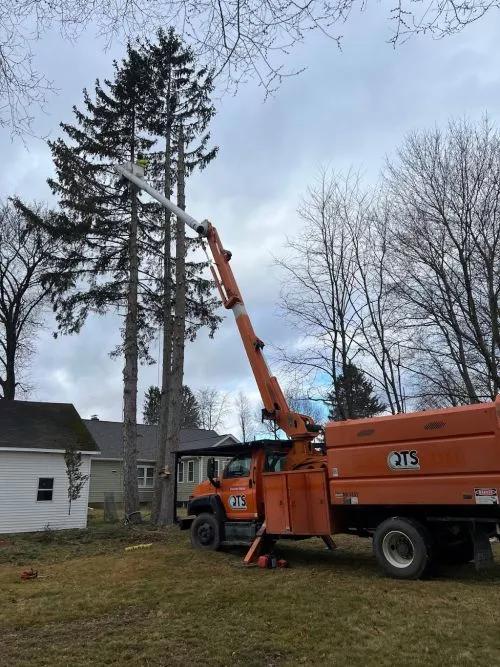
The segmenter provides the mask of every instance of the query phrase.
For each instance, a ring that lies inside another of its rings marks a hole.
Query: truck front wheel
[[[415,520],[397,517],[388,519],[381,523],[375,531],[373,541],[374,553],[379,564],[389,576],[399,579],[417,579],[423,576],[431,563],[432,556],[430,536],[424,526]]]
[[[195,518],[192,523],[190,535],[192,545],[196,548],[206,550],[217,550],[220,545],[220,528],[219,523],[213,514],[207,513],[202,513]]]

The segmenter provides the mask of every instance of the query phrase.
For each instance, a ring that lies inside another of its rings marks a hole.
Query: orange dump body
[[[440,505],[488,504],[493,498],[487,499],[490,486],[492,497],[500,485],[500,401],[496,402],[448,409],[327,424],[325,429],[330,497],[332,505],[401,505],[405,504]]]

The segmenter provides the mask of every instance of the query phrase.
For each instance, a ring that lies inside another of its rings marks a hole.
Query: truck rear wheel
[[[431,563],[432,558],[431,541],[429,534],[422,524],[412,519],[394,517],[386,520],[379,525],[375,531],[373,541],[374,553],[379,564],[389,576],[399,579],[417,579],[423,576]]]
[[[220,545],[220,528],[219,523],[213,514],[207,513],[202,513],[192,521],[190,535],[192,545],[196,548],[206,550],[217,550]]]

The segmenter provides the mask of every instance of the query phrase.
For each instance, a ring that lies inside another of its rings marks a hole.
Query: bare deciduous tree
[[[0,382],[1,398],[15,400],[17,388],[26,389],[27,385],[21,382],[20,371],[26,364],[33,350],[37,331],[41,325],[40,312],[48,296],[50,285],[42,285],[42,277],[48,266],[48,250],[52,245],[42,230],[30,228],[24,215],[10,204],[1,204],[0,209]],[[37,207],[38,214],[43,215],[42,207]]]
[[[297,378],[294,382],[285,387],[284,392],[288,405],[292,411],[306,415],[311,418],[317,424],[324,424],[326,417],[326,413],[323,407],[323,400],[311,398],[314,392],[311,388],[307,388]],[[275,421],[267,419],[262,421],[262,413],[261,409],[256,409],[253,414],[253,420],[254,428],[257,432],[265,435],[270,434],[275,439],[287,436],[279,429]]]
[[[211,430],[215,430],[224,428],[224,422],[229,413],[230,407],[228,395],[220,391],[213,387],[205,387],[197,390],[195,393],[199,408],[200,422],[200,428]]]
[[[279,309],[300,335],[296,348],[292,352],[280,350],[282,357],[289,368],[302,369],[304,382],[310,386],[323,387],[323,399],[328,401],[328,395],[338,396],[339,378],[345,375],[350,364],[355,362],[373,382],[377,391],[394,413],[402,410],[402,390],[399,366],[396,325],[396,310],[391,302],[385,279],[385,243],[383,227],[378,233],[374,224],[373,195],[363,191],[357,174],[350,172],[346,175],[322,172],[317,186],[310,189],[299,210],[304,226],[303,232],[295,239],[287,242],[288,253],[277,263],[285,271]],[[348,402],[334,400],[344,418],[352,417],[353,411]]]
[[[403,378],[405,374],[403,366],[409,355],[403,339],[399,303],[392,281],[389,263],[390,259],[388,252],[388,219],[387,202],[381,197],[378,201],[370,201],[363,216],[363,223],[351,226],[351,236],[356,262],[356,280],[360,297],[352,303],[359,317],[360,331],[358,342],[361,352],[360,357],[367,362],[364,371],[374,383],[375,387],[382,393],[389,409],[393,414],[404,412],[406,408],[405,391]]]
[[[56,0],[52,2],[13,0],[0,0],[0,123],[20,133],[30,129],[33,104],[43,104],[52,85],[34,65],[33,43],[51,29],[58,28],[64,37],[74,40],[91,25],[110,42],[116,35],[150,34],[152,27],[172,25],[193,45],[199,55],[230,85],[254,75],[267,92],[271,90],[284,78],[300,70],[284,70],[283,61],[293,46],[304,41],[306,35],[312,31],[319,31],[339,43],[339,37],[332,31],[347,20],[356,6],[355,0],[302,0],[290,3],[274,0],[148,0],[106,2],[95,2],[91,0]],[[498,8],[498,0],[472,0],[468,2],[452,0],[432,0],[423,7],[412,0],[397,0],[388,11],[394,27],[392,42],[396,44],[413,34],[430,33],[439,36],[456,33],[494,8]]]
[[[338,378],[357,353],[356,337],[360,330],[359,319],[352,304],[357,301],[356,258],[349,225],[358,190],[358,180],[349,175],[345,178],[338,175],[322,172],[315,187],[310,187],[299,209],[299,214],[304,224],[303,231],[296,238],[287,240],[287,254],[276,262],[284,272],[280,303],[280,311],[301,336],[296,350],[289,352],[281,351],[285,363],[295,369],[299,367],[305,370],[308,385],[314,385],[318,376],[326,375],[329,380],[328,384],[335,388]]]
[[[322,402],[320,402],[310,398],[312,392],[299,385],[295,385],[285,389],[285,395],[290,409],[301,414],[304,414],[312,418],[316,424],[324,424],[326,417]]]
[[[251,404],[249,398],[244,392],[240,390],[237,395],[234,401],[234,404],[243,442],[245,442],[252,439],[253,435],[253,430],[252,428],[253,424]]]
[[[66,472],[68,480],[68,499],[69,503],[68,510],[68,515],[71,514],[72,503],[80,498],[83,489],[90,476],[86,475],[81,472],[82,462],[82,456],[81,451],[77,450],[75,446],[70,445],[65,449],[64,458],[66,466]]]
[[[432,405],[468,403],[494,399],[500,388],[500,315],[498,306],[500,293],[500,135],[486,118],[477,126],[465,120],[450,122],[446,132],[436,130],[411,133],[388,166],[386,176],[391,205],[392,265],[395,269],[395,278],[402,316],[413,331],[413,370],[417,371],[421,400]]]

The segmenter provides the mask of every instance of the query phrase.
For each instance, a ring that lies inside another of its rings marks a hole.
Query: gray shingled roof
[[[0,399],[0,448],[27,448],[65,450],[69,444],[73,444],[81,451],[98,451],[99,449],[92,435],[72,404],[20,401],[15,401]]]
[[[101,451],[100,458],[123,459],[122,423],[90,419],[92,420],[83,420],[89,430],[98,444]],[[213,446],[228,436],[217,434],[214,430],[194,429],[182,429],[180,434],[179,451],[196,449],[197,447],[204,448]],[[137,424],[138,445],[137,460],[142,461],[155,461],[157,445],[157,425],[151,425]],[[235,442],[233,437],[229,436]]]

